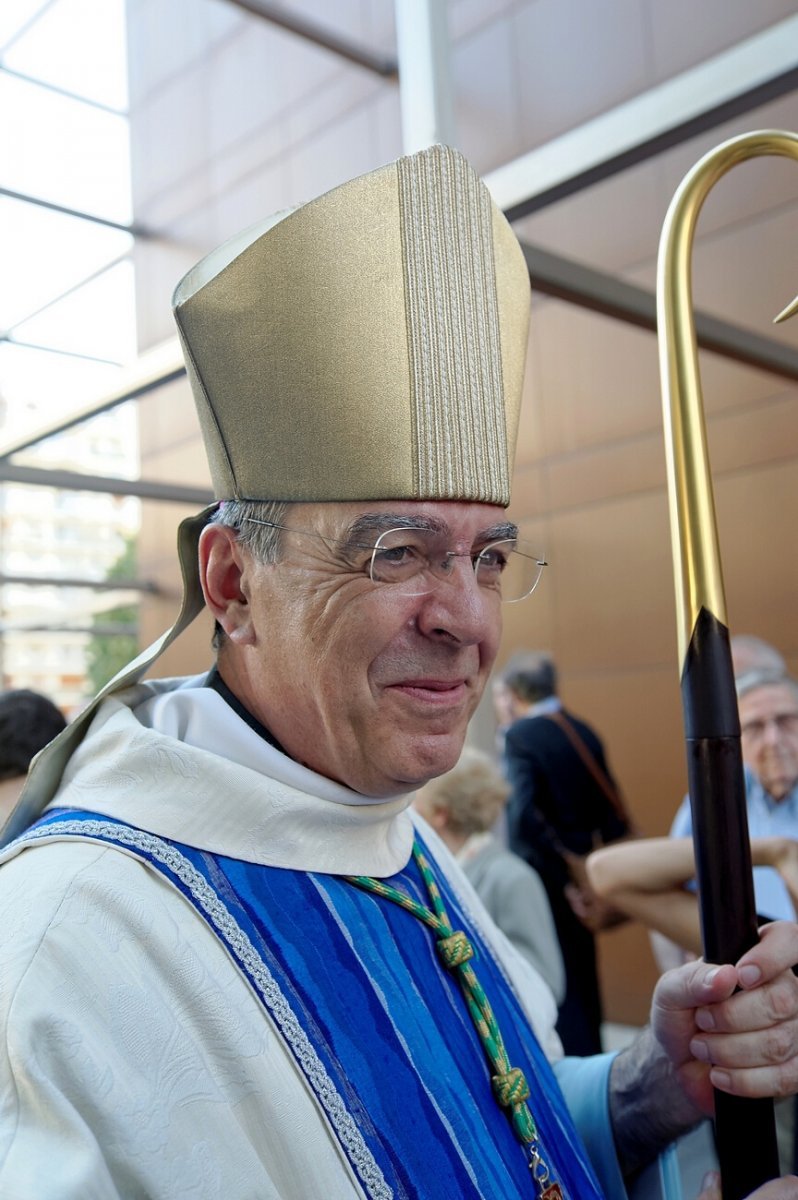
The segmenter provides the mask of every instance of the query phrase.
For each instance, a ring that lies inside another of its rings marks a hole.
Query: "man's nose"
[[[498,593],[482,587],[478,582],[470,556],[451,555],[448,561],[449,566],[446,578],[434,577],[430,580],[431,590],[422,599],[419,611],[419,628],[428,636],[451,639],[464,644],[479,642],[500,625],[500,598]]]
[[[766,742],[774,745],[782,739],[784,732],[774,716],[769,721],[765,721],[765,728],[764,737]]]

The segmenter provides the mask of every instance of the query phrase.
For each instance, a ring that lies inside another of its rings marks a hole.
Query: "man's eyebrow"
[[[437,533],[449,533],[448,525],[441,519],[427,515],[413,515],[385,512],[363,513],[351,524],[341,544],[344,550],[372,544],[382,534],[391,529],[422,529]],[[512,522],[501,522],[477,533],[472,541],[485,544],[503,539],[516,540],[518,535],[518,526]]]
[[[343,549],[356,548],[365,544],[372,545],[379,536],[389,530],[396,529],[423,529],[435,532],[447,532],[447,525],[438,519],[422,515],[411,515],[385,512],[363,513],[353,521],[341,543]]]
[[[503,522],[479,532],[473,540],[488,543],[501,540],[517,540],[518,534],[518,526],[512,522]]]

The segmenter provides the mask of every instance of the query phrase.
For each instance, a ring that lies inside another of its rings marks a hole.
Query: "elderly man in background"
[[[506,516],[530,303],[526,265],[511,230],[466,162],[455,152],[437,146],[349,183],[232,241],[198,265],[176,290],[175,307],[219,503],[182,526],[180,541],[187,596],[175,628],[110,684],[105,694],[40,757],[9,827],[0,887],[3,914],[0,1194],[15,1197],[288,1200],[379,1198],[623,1200],[624,1181],[711,1105],[711,1084],[749,1095],[791,1089],[798,1083],[798,928],[784,922],[734,965],[692,964],[664,979],[655,995],[651,1028],[617,1058],[561,1059],[554,1031],[555,1004],[539,976],[500,936],[435,834],[414,831],[408,794],[454,765],[496,656],[503,604],[531,593],[543,565]],[[142,672],[205,602],[217,622],[217,666],[191,679],[139,683]]]
[[[741,730],[741,747],[745,767],[746,795],[749,835],[755,838],[777,836],[798,839],[798,682],[780,670],[748,670],[736,679]],[[785,884],[776,870],[766,867],[755,867],[754,874],[756,908],[762,920],[794,919],[795,911]],[[674,819],[670,836],[685,837],[692,835],[692,818],[687,796]]]
[[[747,634],[736,634],[729,639],[739,707],[742,712],[749,701],[743,701],[743,696],[756,691],[760,681],[781,682],[787,675],[787,664],[777,648],[759,636]],[[764,798],[752,756],[756,751],[756,739],[742,737],[741,747],[745,769],[745,780],[748,803],[749,835],[756,836],[782,835],[792,837],[798,833],[798,825],[788,806],[777,813]],[[757,867],[754,872],[759,910],[768,919],[778,918],[793,919],[793,910],[784,885],[773,870]],[[653,953],[661,971],[665,971],[685,961],[682,947],[653,931],[650,936]],[[689,796],[685,795],[674,817],[670,832],[671,837],[692,837],[692,820]]]
[[[751,839],[798,839],[798,682],[785,674],[785,666],[777,651],[758,639],[745,637],[732,639],[741,730],[741,745],[745,771],[746,801],[749,831]],[[761,922],[795,919],[795,906],[784,878],[773,866],[754,865],[753,871],[756,906]],[[780,1161],[784,1167],[797,1167],[795,1105],[792,1098],[777,1105],[776,1111]],[[695,948],[692,944],[679,945],[661,933],[650,932],[652,946],[661,970],[666,970],[693,956]],[[678,839],[692,836],[692,818],[689,797],[685,797],[671,827],[671,837]],[[680,1153],[687,1160],[700,1154],[702,1161],[714,1161],[714,1151],[703,1133],[699,1139],[690,1138]],[[658,908],[663,911],[667,902],[663,897]],[[647,873],[649,889],[652,877]]]
[[[780,651],[774,646],[757,635],[743,634],[734,634],[729,641],[735,678],[739,679],[748,673],[762,671],[778,674],[787,674],[787,665]]]

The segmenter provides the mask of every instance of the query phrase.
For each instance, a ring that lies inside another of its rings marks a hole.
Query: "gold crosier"
[[[691,258],[694,233],[701,206],[715,183],[734,166],[750,158],[765,155],[778,155],[798,159],[798,134],[766,130],[738,136],[720,145],[700,160],[685,177],[674,196],[664,222],[660,244],[657,277],[657,302],[660,369],[664,416],[672,546],[676,594],[680,666],[683,662],[702,606],[726,625],[726,610],[705,429],[694,320],[692,311]],[[798,297],[774,319],[781,322],[798,311]]]
[[[704,955],[707,961],[735,963],[758,939],[740,733],[706,435],[691,292],[691,254],[697,218],[710,189],[731,167],[752,157],[771,154],[798,159],[798,135],[766,130],[735,137],[710,152],[687,174],[673,198],[664,223],[660,245],[657,285],[658,328],[681,683]],[[772,1101],[746,1099],[715,1091],[716,1139],[724,1200],[739,1200],[779,1173]],[[798,310],[798,298],[775,319],[783,320]]]

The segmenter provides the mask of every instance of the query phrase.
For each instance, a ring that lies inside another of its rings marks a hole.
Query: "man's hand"
[[[627,916],[608,902],[599,897],[592,887],[587,872],[584,857],[566,851],[562,854],[572,879],[564,886],[564,894],[573,912],[586,928],[594,933],[611,928],[628,920]]]
[[[749,1196],[746,1200],[798,1200],[798,1177],[791,1175],[767,1183],[759,1188]],[[720,1174],[713,1172],[703,1180],[702,1190],[697,1200],[723,1200],[720,1185]]]
[[[713,1112],[713,1087],[731,1094],[749,1097],[782,1096],[798,1091],[798,980],[790,968],[798,962],[798,924],[778,921],[762,928],[760,941],[733,966],[714,966],[700,962],[686,964],[664,975],[656,986],[652,1006],[652,1031],[672,1063],[686,1096],[707,1115]]]
[[[743,1097],[784,1096],[798,1091],[798,979],[790,968],[798,962],[798,923],[778,922],[763,927],[760,942],[742,957],[734,967],[692,962],[666,973],[657,984],[652,1004],[651,1025],[613,1061],[610,1077],[610,1108],[619,1160],[627,1177],[651,1160],[663,1147],[713,1110],[713,1087]],[[798,1200],[798,1193],[759,1190],[756,1200]]]

